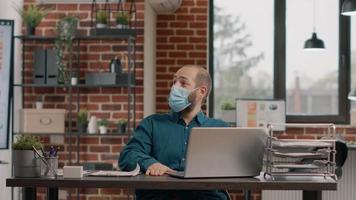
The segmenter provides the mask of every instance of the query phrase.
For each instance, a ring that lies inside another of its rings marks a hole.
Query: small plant
[[[129,21],[129,14],[125,12],[118,12],[116,16],[116,24],[127,25],[128,25]]]
[[[126,132],[127,122],[127,120],[121,119],[123,120],[119,120],[117,123],[117,132],[120,134],[122,134]]]
[[[58,83],[64,83],[64,84],[68,83],[70,79],[70,75],[68,71],[68,69],[70,69],[72,65],[72,57],[68,55],[72,55],[73,47],[73,40],[76,34],[77,30],[78,19],[76,17],[70,16],[65,16],[60,19],[57,25],[56,30],[57,36],[55,41],[56,57],[56,63],[58,67]],[[67,54],[67,58],[66,57]]]
[[[34,32],[34,30],[42,20],[48,13],[48,12],[49,11],[44,8],[37,5],[28,5],[26,9],[20,8],[15,8],[22,18],[24,23],[28,26],[27,27],[28,34],[33,34]]]
[[[81,109],[78,113],[77,118],[77,122],[79,123],[83,123],[81,124],[87,123],[88,119],[88,110],[84,109]]]
[[[108,13],[104,11],[98,11],[96,15],[96,23],[99,24],[108,24]]]
[[[103,119],[98,122],[98,126],[108,127],[107,126],[109,125],[109,121],[107,119]]]
[[[34,149],[32,147],[33,145],[36,149],[40,149],[44,146],[42,144],[37,137],[26,135],[22,135],[18,137],[17,136],[17,141],[12,145],[13,150],[30,150]]]
[[[224,110],[235,110],[236,108],[236,106],[231,102],[225,102],[221,105],[221,109]]]

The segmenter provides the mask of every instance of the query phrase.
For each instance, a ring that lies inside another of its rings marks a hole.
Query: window
[[[274,36],[274,5],[273,0],[251,0],[247,1],[243,0],[220,0],[215,2],[214,7],[214,103],[215,116],[220,118],[222,105],[226,103],[235,103],[235,98],[254,98],[269,99],[273,98],[273,56]],[[254,12],[249,11],[252,6],[254,8]],[[255,16],[258,12],[258,17]]]
[[[347,99],[350,79],[349,75],[350,31],[349,18],[340,15],[341,0],[315,0],[315,24],[318,37],[324,41],[327,50],[320,52],[308,52],[303,50],[304,41],[311,37],[313,30],[313,0],[270,0],[266,1],[218,0],[210,3],[210,43],[209,50],[212,56],[209,57],[210,69],[214,82],[214,90],[209,100],[209,115],[220,118],[221,106],[225,101],[234,101],[235,98],[273,99],[286,99],[287,122],[325,122],[348,123],[349,117],[349,103]],[[243,62],[253,57],[253,62]],[[238,21],[229,25],[234,19]],[[229,30],[235,30],[235,33]]]
[[[338,111],[338,66],[339,48],[338,31],[339,23],[338,18],[339,14],[338,9],[338,1],[332,0],[315,0],[315,14],[313,11],[313,0],[287,0],[286,4],[286,92],[287,114],[294,115],[336,115]],[[322,51],[307,51],[303,50],[303,45],[306,40],[310,38],[313,31],[313,14],[315,17],[315,31],[320,39],[324,41],[326,48]],[[299,13],[303,10],[303,14]]]

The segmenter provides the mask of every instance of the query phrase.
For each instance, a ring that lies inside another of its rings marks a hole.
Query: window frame
[[[350,90],[350,82],[351,78],[350,61],[350,17],[342,16],[340,12],[343,0],[339,0],[339,53],[338,58],[339,62],[338,71],[338,109],[339,113],[336,115],[286,115],[286,122],[291,123],[329,123],[331,122],[339,124],[348,124],[350,120],[349,110],[350,112],[350,103],[347,97]],[[282,99],[286,100],[286,0],[274,0],[274,64],[273,89],[274,99]],[[208,39],[209,71],[212,76],[212,90],[210,96],[209,95],[208,109],[209,116],[214,116],[214,45],[214,32],[213,28],[214,24],[214,0],[209,0],[209,14]]]

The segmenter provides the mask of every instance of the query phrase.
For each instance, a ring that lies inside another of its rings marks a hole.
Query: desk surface
[[[298,181],[270,181],[253,178],[215,178],[193,179],[183,179],[166,176],[147,176],[142,174],[134,177],[85,177],[81,179],[64,179],[60,177],[56,179],[44,178],[10,178],[6,179],[6,186],[11,187],[51,187],[58,188],[62,187],[85,188],[119,188],[142,189],[192,189],[196,190],[219,189],[246,189],[269,190],[337,190],[337,185],[336,181],[327,179]]]

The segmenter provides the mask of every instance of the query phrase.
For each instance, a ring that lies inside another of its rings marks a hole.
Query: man
[[[168,100],[169,105],[172,111],[167,114],[155,114],[144,118],[136,129],[133,137],[120,153],[119,162],[120,169],[125,170],[133,170],[138,163],[143,171],[146,175],[157,176],[163,175],[168,171],[184,171],[186,150],[190,132],[193,127],[225,127],[229,124],[220,120],[212,119],[205,116],[201,109],[203,103],[209,95],[211,88],[211,78],[208,72],[202,67],[188,65],[190,66],[184,66],[175,73],[172,86]],[[217,190],[211,191],[194,191],[150,190],[136,190],[136,196],[138,200],[147,199],[202,199],[207,200],[214,199],[223,200],[227,199],[226,195],[222,192]]]

